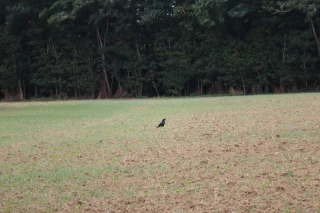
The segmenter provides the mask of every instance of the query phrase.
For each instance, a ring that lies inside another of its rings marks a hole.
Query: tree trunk
[[[34,90],[35,98],[38,98],[39,97],[38,93],[37,84],[34,85]]]
[[[16,74],[18,79],[19,79],[18,81],[18,85],[20,100],[24,100],[23,91],[21,83],[21,80],[19,78],[19,75],[18,77],[16,66],[15,55],[13,52],[13,63],[14,71]]]
[[[285,33],[285,38],[284,43],[282,56],[282,60],[283,64],[285,61],[285,57],[286,43],[287,43],[286,39],[286,35]]]
[[[78,98],[78,78],[77,74],[78,72],[77,57],[77,52],[74,46],[74,92],[75,98]]]
[[[308,88],[308,77],[306,69],[306,54],[304,49],[303,58],[303,67],[305,75],[305,87]]]
[[[153,77],[152,82],[153,86],[156,91],[157,95],[157,97],[160,97],[156,84],[154,80],[154,79]]]
[[[139,93],[138,93],[140,97],[142,96],[143,86],[143,84],[141,80],[141,72],[139,72]]]
[[[246,90],[243,78],[242,79],[242,84],[243,90],[243,94],[246,95]]]
[[[116,91],[119,91],[121,97],[122,93],[122,88],[120,79],[118,75],[118,72],[115,66],[113,64],[113,75],[116,79],[118,83],[118,90]]]
[[[168,52],[166,48],[166,45],[164,41],[163,43],[164,49],[166,53]]]
[[[285,91],[285,87],[283,83],[280,83],[280,88],[279,89],[280,93],[284,93]]]
[[[18,80],[18,84],[19,90],[20,100],[24,100],[23,92],[21,84],[21,82],[22,81]]]
[[[190,94],[190,81],[188,79],[187,86],[187,95],[186,96]]]
[[[201,95],[203,94],[203,84],[202,80],[198,80],[198,94]]]
[[[105,87],[106,87],[106,84],[104,80],[101,80],[100,83],[100,90],[99,94],[97,98],[100,99],[105,98],[107,96],[106,91],[107,91]]]
[[[310,19],[310,23],[312,28],[316,43],[318,52],[319,59],[320,57],[320,49],[319,42],[316,31],[314,25],[313,21],[314,20]]]
[[[138,96],[142,96],[143,87],[142,76],[141,70],[135,70],[137,78],[138,84]],[[139,61],[140,59],[140,54],[138,41],[136,39],[136,48],[138,59]]]
[[[58,99],[59,96],[57,84],[55,84],[55,90],[56,96]]]
[[[10,97],[10,95],[7,89],[1,91],[4,93],[4,97],[6,101],[9,101]]]
[[[132,72],[134,73],[136,80],[135,78],[135,83],[136,97],[141,96],[142,96],[142,91],[143,87],[142,82],[142,76],[141,71],[135,70],[137,69],[132,68]]]
[[[93,75],[92,57],[93,53],[91,49],[90,49],[88,57],[88,63],[90,71],[90,75],[91,91],[91,98],[94,99],[95,97],[95,88],[94,83],[95,83]]]
[[[112,95],[111,94],[111,89],[109,79],[107,72],[106,64],[105,53],[101,53],[101,57],[103,65],[102,66],[104,77],[106,85],[106,91],[108,96]]]
[[[241,77],[241,82],[243,90],[243,94],[246,95],[246,89],[243,77],[242,73],[240,71]]]
[[[104,50],[106,46],[106,37],[108,32],[109,24],[109,19],[107,19],[107,22],[106,31],[103,35],[103,41],[101,35],[101,34],[97,26],[96,27],[97,36],[98,40],[98,44],[100,48],[100,53],[102,64],[102,68],[104,76],[105,84],[106,82],[106,92],[107,96],[111,96],[112,93],[111,92],[110,82],[108,77],[106,63],[106,59],[105,50]]]
[[[269,93],[269,87],[268,83],[266,83],[265,88],[265,93]]]
[[[139,45],[137,39],[136,42],[136,49],[138,57],[139,58],[140,58]]]
[[[201,95],[203,95],[203,81],[201,81]]]

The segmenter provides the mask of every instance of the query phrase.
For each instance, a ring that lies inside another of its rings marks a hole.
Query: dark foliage
[[[139,0],[135,1],[121,0],[112,1],[104,0],[52,0],[48,1],[22,0],[20,1],[0,1],[0,99],[13,100],[21,100],[31,98],[86,98],[174,96],[184,96],[228,93],[235,94],[277,93],[303,91],[317,91],[320,85],[319,70],[320,47],[318,35],[320,27],[319,16],[320,3],[316,0],[284,0],[280,1],[266,0],[203,0],[199,1],[181,0],[167,0],[159,1]]]

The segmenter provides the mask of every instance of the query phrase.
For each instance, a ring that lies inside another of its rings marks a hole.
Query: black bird
[[[165,120],[167,119],[163,119],[161,122],[156,128],[161,127],[163,127],[165,124]]]

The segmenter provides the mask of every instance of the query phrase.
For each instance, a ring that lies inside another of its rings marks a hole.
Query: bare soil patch
[[[207,99],[197,99],[203,102],[198,110],[191,108],[167,115],[167,125],[163,128],[155,129],[159,119],[142,116],[152,112],[152,106],[133,106],[132,117],[123,115],[82,122],[83,137],[88,134],[93,135],[85,140],[74,139],[69,135],[64,138],[74,142],[31,142],[15,143],[1,147],[0,153],[2,164],[0,172],[0,206],[1,212],[173,212],[320,212],[320,124],[319,120],[320,106],[318,94],[294,96],[268,96],[261,98],[226,98],[223,106],[219,107],[217,102]],[[50,133],[58,137],[69,132],[55,130]],[[98,127],[107,123],[113,125],[106,129]],[[138,116],[143,122],[137,121]]]

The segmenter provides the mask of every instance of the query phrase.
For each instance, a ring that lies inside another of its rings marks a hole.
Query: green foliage
[[[319,29],[318,22],[320,3],[315,0],[300,1],[296,0],[271,1],[259,0],[253,2],[248,0],[215,0],[193,1],[188,0],[178,1],[167,0],[163,1],[95,0],[74,0],[28,1],[24,1],[0,3],[0,92],[0,99],[16,96],[31,98],[31,97],[78,97],[137,96],[183,95],[198,94],[227,93],[231,89],[241,93],[282,92],[302,90],[316,90],[319,86],[319,70],[320,47],[318,39]]]

